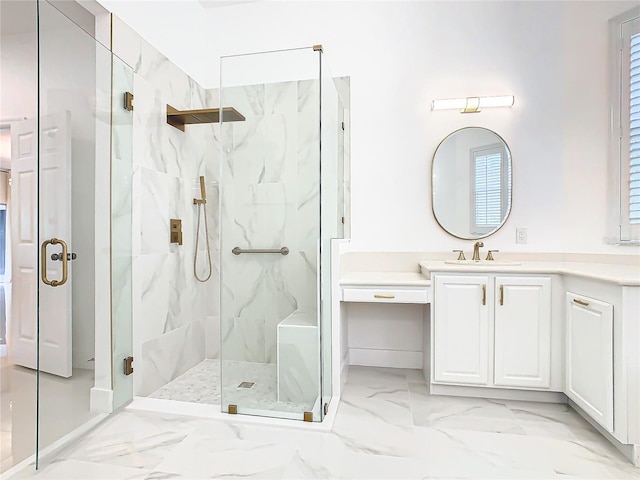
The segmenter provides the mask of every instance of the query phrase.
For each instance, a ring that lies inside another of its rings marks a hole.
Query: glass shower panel
[[[111,348],[108,335],[95,334],[109,330],[110,320],[110,247],[109,228],[111,215],[109,202],[110,180],[109,174],[111,142],[111,53],[49,3],[41,1],[39,7],[39,109],[38,125],[39,143],[38,179],[39,257],[38,324],[39,328],[38,357],[38,463],[50,452],[49,446],[96,416],[95,408],[105,411],[108,402],[98,394],[111,387]]]
[[[221,106],[235,108],[246,120],[238,122],[223,114],[221,128],[222,157],[221,168],[221,404],[224,412],[321,421],[321,402],[319,301],[320,179],[320,99],[319,52],[308,48],[221,58]]]
[[[36,134],[38,93],[37,82],[37,11],[35,2],[13,1],[2,0],[0,6],[0,169],[8,171],[11,178],[11,188],[5,186],[7,215],[6,265],[4,275],[0,284],[0,387],[0,473],[6,472],[35,453],[36,443],[36,418],[37,312],[36,308],[38,281],[37,260],[38,256],[37,231],[37,184],[32,174],[37,160],[37,138]]]
[[[132,328],[132,194],[133,156],[133,111],[128,105],[126,94],[133,92],[133,69],[113,54],[112,59],[112,129],[111,186],[111,244],[112,256],[111,260],[112,288],[111,310],[112,318],[114,410],[132,401],[133,395],[133,376],[125,372],[124,365],[125,359],[132,356],[133,335]]]
[[[343,173],[343,156],[341,148],[343,132],[342,126],[343,110],[335,83],[327,62],[325,53],[321,53],[321,76],[320,80],[321,116],[321,186],[320,193],[321,215],[321,260],[320,264],[321,300],[321,322],[322,352],[323,404],[329,404],[332,395],[331,332],[332,305],[331,298],[331,239],[343,238],[344,228],[343,222],[344,210]]]

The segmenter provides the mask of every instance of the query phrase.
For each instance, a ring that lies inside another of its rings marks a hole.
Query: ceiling
[[[236,6],[251,3],[256,3],[265,0],[199,0],[199,3],[205,8],[215,8],[232,6]]]

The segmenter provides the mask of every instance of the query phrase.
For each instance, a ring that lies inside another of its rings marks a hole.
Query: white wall
[[[513,158],[514,186],[513,211],[504,228],[484,242],[490,247],[508,251],[639,253],[639,248],[606,246],[602,241],[606,231],[608,77],[607,20],[638,3],[609,1],[591,2],[429,2],[261,2],[204,11],[193,2],[179,2],[184,7],[178,17],[176,2],[155,3],[153,19],[147,15],[149,2],[123,2],[100,0],[204,86],[217,86],[219,56],[323,43],[334,76],[351,76],[352,194],[352,247],[361,250],[435,251],[469,247],[470,242],[457,240],[441,230],[430,212],[430,161],[438,142],[451,131],[466,126],[481,126],[495,130],[509,145]],[[451,112],[430,112],[429,104],[433,98],[514,93],[515,107],[467,115]],[[515,227],[527,227],[529,240],[527,245],[515,245]]]

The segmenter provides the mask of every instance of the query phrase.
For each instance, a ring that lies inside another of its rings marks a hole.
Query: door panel
[[[488,381],[489,325],[489,307],[488,278],[468,276],[463,277],[449,276],[436,278],[434,305],[435,311],[435,322],[434,347],[435,351],[434,366],[434,380],[438,382],[479,385],[486,385]]]
[[[10,215],[12,224],[12,257],[14,287],[12,291],[12,313],[11,317],[9,350],[13,363],[35,369],[37,360],[36,328],[37,302],[37,251],[38,247],[37,230],[37,123],[35,119],[29,119],[14,125],[12,129],[12,198]]]
[[[567,313],[567,344],[566,359],[567,365],[566,394],[596,421],[612,432],[614,428],[613,399],[613,306],[607,303],[568,292],[566,301]]]
[[[50,238],[70,238],[70,217],[71,191],[68,180],[70,169],[70,149],[69,112],[60,113],[41,117],[42,145],[40,173],[36,164],[37,137],[36,133],[37,123],[35,119],[27,120],[16,125],[12,132],[12,189],[17,201],[12,202],[13,233],[14,273],[13,305],[11,355],[15,364],[34,369],[36,365],[36,312],[37,298],[39,244]],[[69,281],[64,286],[52,287],[41,284],[40,300],[47,307],[40,310],[40,367],[42,371],[65,377],[71,376],[71,286]],[[62,262],[51,260],[51,254],[61,252],[56,248],[48,248],[46,254],[46,275],[48,279],[60,279],[62,275]],[[36,241],[38,213],[40,216],[40,242]],[[40,209],[37,208],[37,185],[40,177]]]
[[[71,223],[71,158],[70,113],[65,111],[41,117],[40,194],[40,243],[53,238],[60,239],[68,243],[72,252]],[[46,308],[40,308],[40,370],[64,377],[70,377],[72,373],[72,310],[71,306],[72,278],[72,262],[68,262],[68,281],[63,285],[53,287],[40,283],[40,304]],[[61,254],[60,245],[48,247],[46,254],[46,273],[49,280],[62,278],[63,261],[51,259],[52,254]]]
[[[496,277],[495,282],[495,359],[494,364],[496,385],[541,388],[549,388],[551,379],[551,302],[550,279],[537,277]]]

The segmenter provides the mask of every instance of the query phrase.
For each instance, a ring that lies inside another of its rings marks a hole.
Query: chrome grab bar
[[[289,247],[283,247],[279,249],[242,249],[239,247],[234,247],[231,252],[235,255],[239,255],[245,253],[267,253],[272,254],[270,253],[285,255],[289,254]]]

